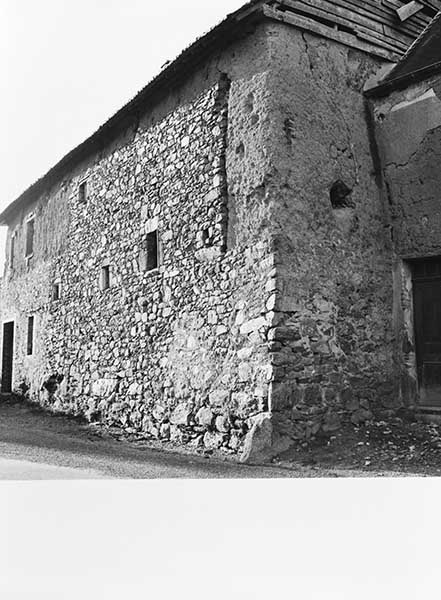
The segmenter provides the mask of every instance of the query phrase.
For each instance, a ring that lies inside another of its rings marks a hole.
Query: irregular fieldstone
[[[240,462],[248,463],[265,462],[270,457],[271,453],[273,438],[273,426],[270,413],[264,413],[257,416],[252,419],[252,426],[244,441],[244,445],[242,454],[240,458]]]
[[[226,415],[221,415],[216,418],[215,422],[215,426],[216,430],[222,433],[228,433],[231,427],[230,418]]]
[[[218,432],[213,432],[207,431],[204,436],[203,440],[205,448],[212,450],[217,449],[221,447],[224,441],[224,435]]]
[[[341,418],[337,413],[333,412],[334,413],[327,414],[324,421],[323,426],[323,431],[328,432],[332,432],[336,431],[341,428],[342,424]],[[318,428],[313,431],[313,435],[319,431],[320,425],[318,425]]]
[[[108,396],[116,390],[118,383],[118,379],[114,378],[101,378],[93,381],[91,387],[91,391],[92,395],[103,397],[104,396]]]
[[[280,435],[274,428],[271,414],[267,412],[259,414],[251,419],[252,425],[244,440],[243,450],[240,458],[240,462],[252,464],[262,463],[267,461],[278,454],[287,450],[292,444],[291,440],[288,436]]]
[[[242,335],[246,335],[250,333],[258,331],[261,327],[266,327],[267,325],[266,319],[263,317],[258,318],[247,321],[240,326],[240,332]]]
[[[230,392],[227,390],[222,389],[218,389],[213,391],[209,394],[209,402],[210,406],[217,407],[224,407],[229,398]]]
[[[190,406],[183,404],[179,404],[173,411],[170,416],[170,422],[174,425],[188,425],[190,420],[191,414],[192,412]]]
[[[214,417],[213,413],[211,409],[206,407],[201,407],[203,408],[200,408],[195,417],[196,423],[204,427],[209,428],[212,426],[213,421]]]
[[[159,434],[161,439],[163,439],[168,440],[170,437],[170,425],[169,423],[165,423],[160,426]]]
[[[355,425],[359,425],[363,423],[372,419],[373,415],[371,411],[364,409],[360,409],[351,414],[351,422]]]

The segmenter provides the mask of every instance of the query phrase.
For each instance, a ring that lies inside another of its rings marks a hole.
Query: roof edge
[[[436,73],[441,72],[441,61],[438,62],[412,72],[392,79],[386,80],[374,87],[369,89],[364,92],[365,96],[369,98],[382,97],[394,91],[401,90],[411,83],[417,83]]]
[[[394,68],[388,75],[385,80],[399,79],[399,77],[394,77],[394,71],[400,68],[400,66],[407,62],[419,49],[426,40],[431,34],[433,29],[437,25],[441,18],[441,9],[431,21],[427,26],[420,34],[409,47],[406,52]]]
[[[177,86],[185,79],[188,67],[194,68],[200,65],[214,50],[225,48],[241,34],[247,33],[246,28],[248,24],[256,24],[264,18],[262,7],[267,0],[252,0],[227,16],[220,23],[197,39],[164,69],[157,75],[137,94],[114,114],[91,135],[64,156],[40,178],[27,188],[0,213],[0,225],[7,225],[11,215],[59,181],[76,165],[94,153],[102,151],[107,143],[132,124],[141,113],[148,109],[148,102],[153,103],[166,87]]]
[[[102,152],[108,143],[137,122],[142,113],[148,111],[150,106],[156,103],[166,89],[171,89],[183,83],[189,68],[193,70],[202,64],[214,51],[223,49],[243,35],[247,35],[257,23],[269,19],[280,21],[292,26],[318,34],[348,46],[353,47],[388,61],[393,62],[398,57],[395,53],[369,40],[341,31],[334,31],[318,22],[312,14],[280,13],[277,9],[282,2],[275,0],[251,0],[237,10],[229,14],[216,26],[200,37],[187,48],[140,91],[92,134],[63,157],[57,163],[13,201],[0,213],[0,225],[8,224],[10,217],[28,203],[32,201],[65,177],[73,168],[92,155]],[[385,82],[375,88],[365,91],[366,96],[373,95],[376,89],[379,94],[382,87],[393,83]]]

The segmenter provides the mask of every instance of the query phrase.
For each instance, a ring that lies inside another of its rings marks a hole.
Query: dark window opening
[[[101,289],[104,290],[108,289],[110,286],[110,266],[103,266],[101,270]]]
[[[332,186],[330,192],[330,196],[331,204],[333,209],[344,208],[354,208],[354,204],[350,197],[352,190],[341,180],[337,180]]]
[[[87,183],[88,182],[84,181],[83,182],[79,184],[78,193],[78,199],[80,203],[86,203],[87,201]]]
[[[35,317],[32,316],[28,317],[27,342],[27,355],[31,355],[33,354],[34,332],[34,318]]]
[[[52,287],[52,300],[55,301],[59,300],[61,295],[61,284],[59,283],[54,283]]]
[[[3,326],[2,355],[1,392],[6,393],[10,393],[12,389],[13,359],[14,359],[14,322],[6,322]]]
[[[202,231],[202,242],[204,245],[208,245],[210,241],[209,230],[208,228]]]
[[[26,257],[30,256],[33,254],[34,246],[34,219],[32,219],[27,222],[26,227],[26,246],[25,250],[26,254]]]
[[[146,251],[147,255],[146,260],[146,270],[149,271],[157,268],[159,264],[158,248],[158,240],[157,229],[155,231],[148,233],[146,237]]]

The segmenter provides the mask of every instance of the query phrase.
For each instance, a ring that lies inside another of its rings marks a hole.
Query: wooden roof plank
[[[289,12],[294,11],[297,15],[299,11],[302,16],[309,15],[313,18],[323,19],[340,26],[353,29],[353,33],[358,37],[375,43],[395,52],[403,53],[419,32],[421,28],[416,28],[415,34],[405,31],[400,31],[384,23],[384,20],[377,16],[379,20],[374,20],[359,15],[356,11],[350,10],[343,6],[336,6],[336,4],[348,5],[349,2],[342,0],[335,0],[332,3],[328,0],[314,0],[314,6],[306,0],[285,0],[282,7]],[[398,24],[399,22],[398,17],[396,17]]]
[[[324,25],[309,18],[289,12],[282,12],[265,5],[263,11],[265,16],[294,26],[307,31],[310,31],[319,35],[336,41],[393,62],[400,58],[401,53],[388,50],[377,44],[373,44],[363,40],[358,39],[355,35],[333,29],[331,27]]]
[[[410,26],[417,27],[417,31],[421,31],[421,27],[425,27],[430,21],[430,17],[426,15],[414,15],[411,19],[404,23],[400,22],[399,18],[396,12],[396,6],[385,6],[387,5],[377,3],[373,0],[364,0],[362,8],[359,1],[360,0],[346,0],[345,4],[348,4],[352,6],[352,10],[356,10],[361,12],[370,14],[371,18],[379,18],[381,22],[387,21],[390,25],[398,27],[401,31],[405,27]],[[334,0],[338,3],[339,3],[339,0]]]
[[[424,5],[419,2],[413,0],[408,3],[397,9],[397,13],[401,21],[403,22],[407,20],[414,15],[419,12],[424,8]]]
[[[389,49],[396,52],[403,53],[409,45],[400,41],[395,38],[378,37],[371,33],[361,31],[357,33],[357,37],[380,45],[385,48]]]
[[[385,12],[380,13],[380,12],[373,13],[366,7],[361,9],[358,5],[356,9],[356,1],[352,0],[334,0],[336,4],[345,7],[349,10],[354,11],[356,10],[372,21],[381,24],[381,25],[386,24],[390,27],[395,29],[401,33],[408,34],[410,39],[413,40],[422,30],[429,23],[430,19],[422,25],[415,23],[413,19],[411,19],[404,23],[400,22],[398,17],[393,9],[385,9]]]
[[[402,32],[398,32],[397,30],[392,28],[385,24],[383,26],[385,36],[388,38],[393,38],[405,45],[405,51],[415,38],[415,36],[411,37],[409,35]]]
[[[348,27],[354,25],[363,27],[367,30],[376,30],[379,34],[383,34],[382,25],[379,23],[374,25],[373,23],[368,21],[367,19],[359,18],[359,15],[353,14],[351,12],[331,4],[331,3],[324,0],[315,0],[314,7],[302,0],[290,0],[287,5],[294,10],[299,10],[320,17],[325,18],[334,23]]]

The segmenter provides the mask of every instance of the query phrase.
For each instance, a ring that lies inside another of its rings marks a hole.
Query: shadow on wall
[[[5,250],[7,234],[8,229],[6,226],[2,226],[1,228],[0,226],[0,277],[4,276],[3,275],[5,260]]]

